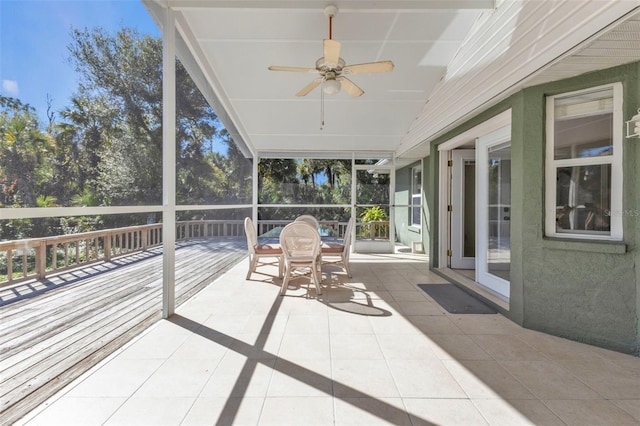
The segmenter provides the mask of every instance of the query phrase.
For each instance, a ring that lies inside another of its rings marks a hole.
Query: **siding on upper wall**
[[[397,152],[399,156],[421,143],[435,138],[471,116],[509,96],[523,87],[527,80],[544,68],[605,28],[640,6],[640,0],[563,0],[553,1],[515,0],[502,2],[495,11],[483,15],[474,26],[438,84],[418,117],[401,143]]]

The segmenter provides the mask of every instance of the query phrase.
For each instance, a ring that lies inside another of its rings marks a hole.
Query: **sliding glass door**
[[[478,175],[477,208],[477,246],[476,269],[477,281],[505,298],[509,298],[510,280],[510,228],[511,206],[511,154],[510,127],[506,127],[478,139],[476,167]]]

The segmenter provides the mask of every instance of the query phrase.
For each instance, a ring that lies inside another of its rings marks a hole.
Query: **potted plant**
[[[370,236],[371,240],[379,237],[388,238],[389,224],[388,225],[389,217],[386,211],[379,206],[375,206],[365,209],[360,216],[363,223],[370,223],[366,225],[361,226],[361,232],[364,237]]]

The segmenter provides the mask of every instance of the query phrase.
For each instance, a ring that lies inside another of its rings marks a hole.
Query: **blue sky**
[[[160,37],[160,32],[140,0],[0,0],[0,93],[5,96],[15,97],[35,108],[44,125],[46,122],[47,93],[52,99],[52,108],[56,113],[70,104],[69,99],[76,87],[76,75],[68,59],[67,47],[71,40],[70,31],[72,27],[81,29],[99,26],[110,32],[114,32],[123,27],[133,27],[142,33]]]

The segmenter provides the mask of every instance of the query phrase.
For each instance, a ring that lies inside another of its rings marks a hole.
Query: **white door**
[[[511,143],[510,139],[511,127],[509,126],[479,138],[476,147],[477,186],[476,213],[477,222],[476,249],[476,281],[508,299],[510,292],[510,263],[511,171]]]
[[[463,149],[452,150],[452,166],[450,192],[451,210],[450,230],[451,268],[456,269],[475,269],[476,234],[475,215],[475,186],[476,174],[475,165],[476,157],[475,150]]]

